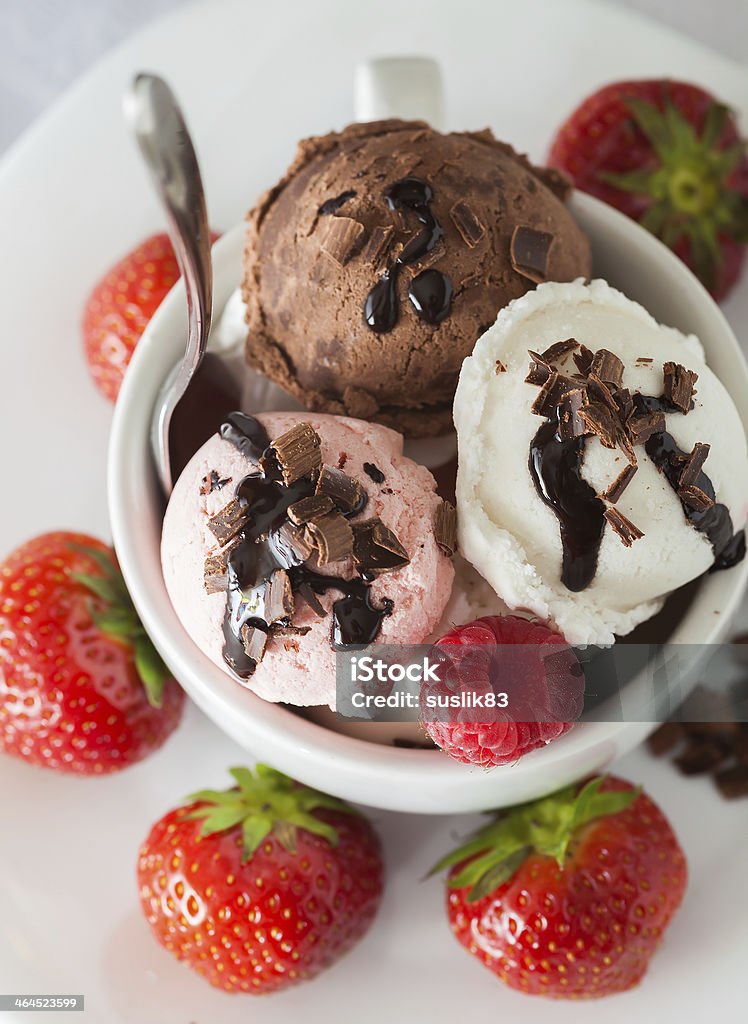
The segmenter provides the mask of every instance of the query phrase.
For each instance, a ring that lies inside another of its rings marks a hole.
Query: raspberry
[[[441,658],[439,683],[424,684],[421,693],[421,715],[424,728],[435,743],[460,762],[488,768],[514,762],[530,751],[544,746],[569,731],[583,709],[584,679],[581,667],[574,653],[562,636],[541,623],[514,616],[487,616],[456,628],[439,640],[436,645]],[[484,706],[474,707],[476,697]]]

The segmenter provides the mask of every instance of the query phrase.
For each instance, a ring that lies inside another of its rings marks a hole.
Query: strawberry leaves
[[[548,153],[551,166],[569,175],[577,187],[621,211],[660,239],[695,273],[717,301],[725,298],[738,281],[748,253],[748,156],[735,113],[706,90],[690,82],[658,78],[613,81],[586,97],[558,128]]]
[[[102,633],[128,646],[133,652],[135,668],[144,688],[149,704],[155,708],[162,708],[164,685],[170,673],[148,636],[140,621],[122,576],[111,554],[93,547],[79,544],[69,544],[70,548],[92,560],[101,570],[100,574],[72,572],[71,577],[98,600],[89,602],[89,613],[93,622]]]
[[[227,831],[241,825],[243,841],[242,863],[246,863],[263,841],[272,833],[287,851],[296,852],[296,829],[302,829],[325,840],[332,847],[337,846],[339,839],[336,828],[316,816],[315,811],[326,809],[356,815],[356,811],[343,801],[298,783],[282,773],[263,764],[258,764],[253,771],[245,767],[239,767],[229,770],[238,786],[225,791],[204,790],[191,794],[189,800],[200,805],[188,812],[188,818],[202,821],[201,835],[206,836]]]
[[[662,109],[654,104],[633,96],[626,98],[625,103],[634,121],[649,142],[655,159],[654,166],[641,168],[626,173],[600,172],[599,179],[623,191],[645,197],[650,203],[640,219],[641,224],[671,248],[684,244],[690,253],[696,274],[709,287],[713,287],[722,259],[720,237],[726,237],[742,244],[748,243],[748,198],[731,185],[730,179],[745,158],[746,148],[744,141],[720,147],[730,118],[729,107],[715,102],[708,107],[700,134],[669,99],[665,99]]]
[[[149,704],[153,707],[158,708],[162,707],[164,685],[170,673],[145,631],[141,628],[140,632],[134,640],[134,658],[136,670],[145,690]]]
[[[490,894],[495,888],[511,878],[529,855],[536,853],[555,859],[560,869],[564,868],[570,842],[579,829],[595,820],[620,813],[638,798],[641,789],[635,788],[619,791],[601,791],[606,777],[596,777],[580,788],[573,784],[547,797],[511,808],[497,819],[477,832],[472,839],[444,857],[429,871],[429,876],[456,865],[463,865],[448,881],[451,888],[470,887],[468,901],[473,902]]]

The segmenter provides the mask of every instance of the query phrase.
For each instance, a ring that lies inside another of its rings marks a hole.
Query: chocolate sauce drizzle
[[[202,483],[201,494],[211,494],[218,490],[222,490],[231,480],[231,478],[220,478],[216,470],[211,470],[209,474],[203,479]]]
[[[450,310],[453,294],[453,288],[451,280],[438,270],[430,268],[417,275],[412,281],[409,290],[409,299],[421,319],[431,324],[437,324],[446,317]]]
[[[318,209],[318,215],[329,215],[333,214],[343,206],[349,199],[354,198],[357,194],[355,190],[348,190],[335,197],[329,199],[322,203]]]
[[[692,526],[707,537],[712,547],[715,559],[710,571],[731,568],[742,560],[746,552],[745,531],[735,532],[728,507],[716,501],[715,489],[709,476],[702,469],[694,484],[716,503],[706,509],[695,509],[680,498],[684,514]],[[652,461],[663,474],[676,494],[679,489],[679,477],[689,453],[683,451],[669,432],[665,431],[652,435],[645,443],[645,450]],[[633,398],[636,411],[643,413],[661,411],[666,412],[675,411],[668,399],[635,394]]]
[[[279,529],[287,522],[287,510],[294,502],[314,494],[316,479],[304,477],[287,486],[282,481],[274,459],[267,451],[271,441],[261,424],[254,417],[232,412],[220,429],[220,435],[262,468],[248,475],[237,485],[235,497],[252,510],[228,555],[227,605],[223,625],[224,644],[223,656],[230,668],[243,680],[254,674],[258,663],[246,653],[242,639],[242,627],[251,626],[273,633],[264,613],[268,579],[276,569],[287,571],[293,593],[321,595],[332,589],[343,595],[333,603],[331,641],[336,648],[365,646],[373,641],[380,631],[383,620],[393,609],[393,601],[384,598],[381,609],[372,604],[371,582],[360,576],[351,580],[320,574],[303,564],[298,553],[284,539]],[[348,518],[357,515],[366,505],[366,495],[354,510],[336,509]]]
[[[364,471],[374,483],[380,484],[385,482],[385,475],[374,463],[364,462],[363,467]]]
[[[220,437],[228,441],[247,458],[257,462],[269,445],[270,440],[264,427],[255,418],[239,412],[231,412],[219,428]]]
[[[562,439],[558,436],[559,422],[557,418],[543,423],[531,442],[529,460],[529,470],[540,498],[554,513],[558,519],[562,546],[562,564],[561,581],[568,590],[575,592],[583,591],[592,581],[596,572],[599,549],[605,526],[605,505],[597,496],[595,490],[582,478],[581,471],[586,437]]]
[[[383,193],[390,210],[410,210],[423,228],[407,243],[391,265],[387,268],[367,296],[364,307],[364,315],[367,325],[376,333],[385,333],[393,329],[398,319],[397,283],[401,267],[417,262],[430,252],[443,236],[443,229],[430,207],[434,192],[428,184],[415,177],[407,177],[388,186]],[[428,323],[435,324],[444,319],[450,311],[453,294],[452,281],[441,272],[431,268],[416,276],[410,284],[409,298],[419,317]]]
[[[593,581],[597,568],[599,550],[605,526],[605,505],[581,475],[586,436],[561,439],[559,432],[559,414],[543,423],[531,442],[528,464],[531,477],[540,498],[558,518],[562,550],[561,582],[573,593],[584,590]],[[694,528],[708,537],[716,557],[710,571],[730,568],[742,560],[746,551],[745,531],[735,533],[728,508],[723,504],[715,504],[704,510],[694,509],[680,498],[685,516]],[[679,490],[679,477],[688,454],[680,449],[670,433],[663,431],[653,434],[645,443],[645,450],[652,461],[665,476],[674,491]],[[632,397],[636,413],[660,412],[669,413],[680,411],[665,397],[646,396],[636,393]],[[714,501],[715,491],[710,479],[702,470],[694,483]]]

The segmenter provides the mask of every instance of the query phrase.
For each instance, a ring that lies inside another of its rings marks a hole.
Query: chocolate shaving
[[[607,508],[604,513],[605,518],[626,547],[631,547],[634,542],[644,536],[643,532],[638,529],[632,522],[617,509],[613,508]]]
[[[715,504],[715,499],[694,484],[684,488],[679,488],[677,493],[679,498],[690,507],[698,511],[704,511]]]
[[[241,638],[244,649],[248,657],[258,664],[262,661],[267,643],[268,637],[267,633],[258,627],[246,624],[241,628]]]
[[[670,402],[673,406],[685,414],[691,410],[695,383],[698,379],[698,374],[687,369],[683,366],[674,362],[665,362],[663,366],[664,382],[663,394],[665,399]]]
[[[703,722],[686,723],[685,728],[691,731],[693,735],[718,737],[723,743],[730,743],[734,739],[738,737],[741,724],[736,721],[729,719],[732,712],[729,697],[725,694],[712,694],[699,684],[691,695],[696,698],[696,703],[703,705],[703,696],[713,697],[714,707],[707,712],[710,716],[717,713],[729,720],[723,721],[710,720]],[[688,709],[692,702],[691,698],[687,698],[680,710]]]
[[[463,200],[458,200],[450,210],[450,217],[466,245],[471,248],[475,247],[485,234],[485,227],[477,217],[469,205]]]
[[[221,490],[226,485],[231,482],[232,478],[228,478],[220,479],[217,471],[213,470],[202,479],[199,493],[204,496],[212,493],[217,490]]]
[[[573,388],[562,396],[558,404],[558,434],[561,440],[566,440],[584,435],[587,431],[586,425],[580,413],[586,401],[586,391],[582,388]]]
[[[579,413],[589,432],[595,434],[606,448],[612,449],[617,447],[621,432],[618,417],[605,405],[599,402],[592,402],[581,409]]]
[[[677,722],[666,722],[659,727],[656,731],[649,736],[647,744],[651,752],[656,756],[660,756],[674,749],[679,743],[684,735],[684,730],[681,724]]]
[[[632,395],[628,388],[621,388],[615,391],[614,396],[620,419],[622,423],[626,423],[632,415],[634,410],[634,404]]]
[[[579,343],[573,337],[565,340],[554,343],[541,354],[543,361],[548,364],[553,364],[560,361],[564,357],[579,347]]]
[[[330,512],[318,520],[308,524],[307,528],[309,535],[318,551],[319,564],[323,565],[342,561],[350,557],[353,552],[353,531],[349,522],[338,512]]]
[[[545,360],[543,356],[533,351],[529,351],[531,362],[529,370],[524,383],[540,386],[544,385],[553,371],[551,367]]]
[[[392,225],[378,226],[373,227],[368,242],[363,252],[363,259],[376,267],[384,260],[391,246],[394,235],[394,229]]]
[[[345,265],[360,249],[365,239],[366,231],[365,227],[356,220],[343,216],[333,216],[322,221],[324,233],[321,245],[321,250],[341,266]]]
[[[719,693],[699,685],[684,704],[689,720],[665,723],[648,738],[649,749],[656,755],[675,752],[679,755],[673,760],[680,772],[688,776],[710,773],[723,798],[730,799],[748,796],[748,722],[734,720],[730,699],[727,694]],[[693,720],[693,714],[708,720],[704,721]]]
[[[556,410],[563,396],[569,391],[578,389],[577,382],[553,370],[542,387],[531,407],[531,413],[549,418],[553,418],[556,414]]]
[[[665,430],[665,416],[660,410],[654,412],[631,415],[626,422],[626,428],[629,438],[634,445],[642,445],[652,436]]]
[[[748,796],[748,766],[744,765],[739,765],[720,772],[715,776],[715,781],[718,788],[723,797],[727,799],[734,799]]]
[[[269,624],[281,620],[288,619],[293,615],[295,603],[290,579],[285,569],[276,569],[271,574],[265,586],[264,603],[264,620]]]
[[[637,466],[638,462],[637,456],[634,447],[629,438],[626,432],[622,429],[618,435],[617,444],[618,447],[625,456],[631,466]]]
[[[235,546],[237,542],[221,550],[209,552],[204,561],[204,585],[206,593],[210,595],[219,592],[225,592],[227,582],[228,564],[228,556]]]
[[[739,763],[748,766],[748,723],[743,722],[742,725],[742,731],[734,738],[733,747],[735,755]]]
[[[279,623],[273,623],[270,628],[270,634],[273,638],[280,637],[306,636],[311,630],[312,626],[297,626],[289,624]]]
[[[212,595],[216,593],[225,593],[227,580],[227,576],[210,570],[206,567],[204,574],[204,590],[207,595]]]
[[[303,564],[312,554],[314,547],[303,528],[287,522],[282,524],[276,533],[276,542],[281,549],[288,549],[292,554],[297,564]]]
[[[714,738],[710,739],[706,737],[698,741],[691,742],[680,756],[674,759],[677,767],[683,775],[694,775],[707,773],[712,771],[726,760],[727,751],[724,745]]]
[[[679,491],[687,489],[696,483],[710,450],[710,445],[697,442],[694,446],[685,463],[684,467],[680,473],[678,480]]]
[[[302,583],[298,589],[298,594],[303,598],[314,613],[321,618],[325,616],[326,612],[317,595],[312,588],[310,584],[306,583]]]
[[[606,382],[605,382],[593,372],[591,370],[587,379],[587,387],[590,401],[598,401],[606,406],[620,419],[620,412],[619,405],[615,398],[614,394]]]
[[[580,373],[585,377],[589,372],[593,358],[593,352],[585,345],[581,344],[578,351],[574,352],[572,357]]]
[[[451,557],[455,552],[457,544],[457,515],[455,507],[444,499],[436,510],[434,522],[434,537],[437,544],[444,553]]]
[[[606,383],[618,387],[622,384],[624,365],[618,356],[606,349],[599,349],[593,355],[588,373],[597,377]]]
[[[497,375],[501,373],[506,372],[507,366],[500,360],[496,360],[495,365],[495,374]]]
[[[335,213],[347,202],[358,195],[355,190],[346,190],[346,191],[323,202],[318,208],[317,213],[321,216],[327,216]]]
[[[333,499],[326,495],[315,494],[302,499],[289,506],[287,513],[292,523],[299,525],[307,524],[318,520],[334,509]]]
[[[271,442],[270,448],[277,460],[284,482],[288,486],[297,480],[310,475],[321,466],[321,439],[308,422],[302,422],[297,424],[280,437]]]
[[[652,357],[637,357],[636,362],[637,365],[643,365],[650,364],[654,361]]]
[[[345,513],[350,513],[361,509],[365,494],[359,481],[338,469],[325,465],[321,469],[315,490],[315,496],[329,497],[337,509]]]
[[[353,550],[354,558],[362,573],[369,577],[375,577],[382,574],[396,571],[408,564],[410,560],[407,552],[393,532],[386,527],[377,516],[353,526]]]
[[[618,501],[633,478],[637,471],[637,466],[630,464],[623,469],[603,493],[602,497],[614,504]]]
[[[510,259],[513,269],[521,275],[536,283],[541,283],[547,280],[548,260],[550,250],[554,240],[554,235],[528,226],[516,225],[512,234],[510,244]]]
[[[211,532],[222,547],[228,543],[244,526],[249,515],[249,507],[234,497],[227,505],[208,520],[207,525]]]

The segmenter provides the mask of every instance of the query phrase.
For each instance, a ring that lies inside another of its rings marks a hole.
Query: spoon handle
[[[153,428],[152,445],[161,482],[167,495],[172,491],[173,483],[169,446],[169,428],[173,411],[187,388],[204,355],[210,328],[212,312],[212,284],[211,243],[205,198],[197,157],[183,115],[169,86],[157,75],[141,73],[134,80],[125,98],[124,109],[166,214],[170,236],[185,285],[188,309],[188,340],[184,359],[168,394],[159,399],[160,411]]]

